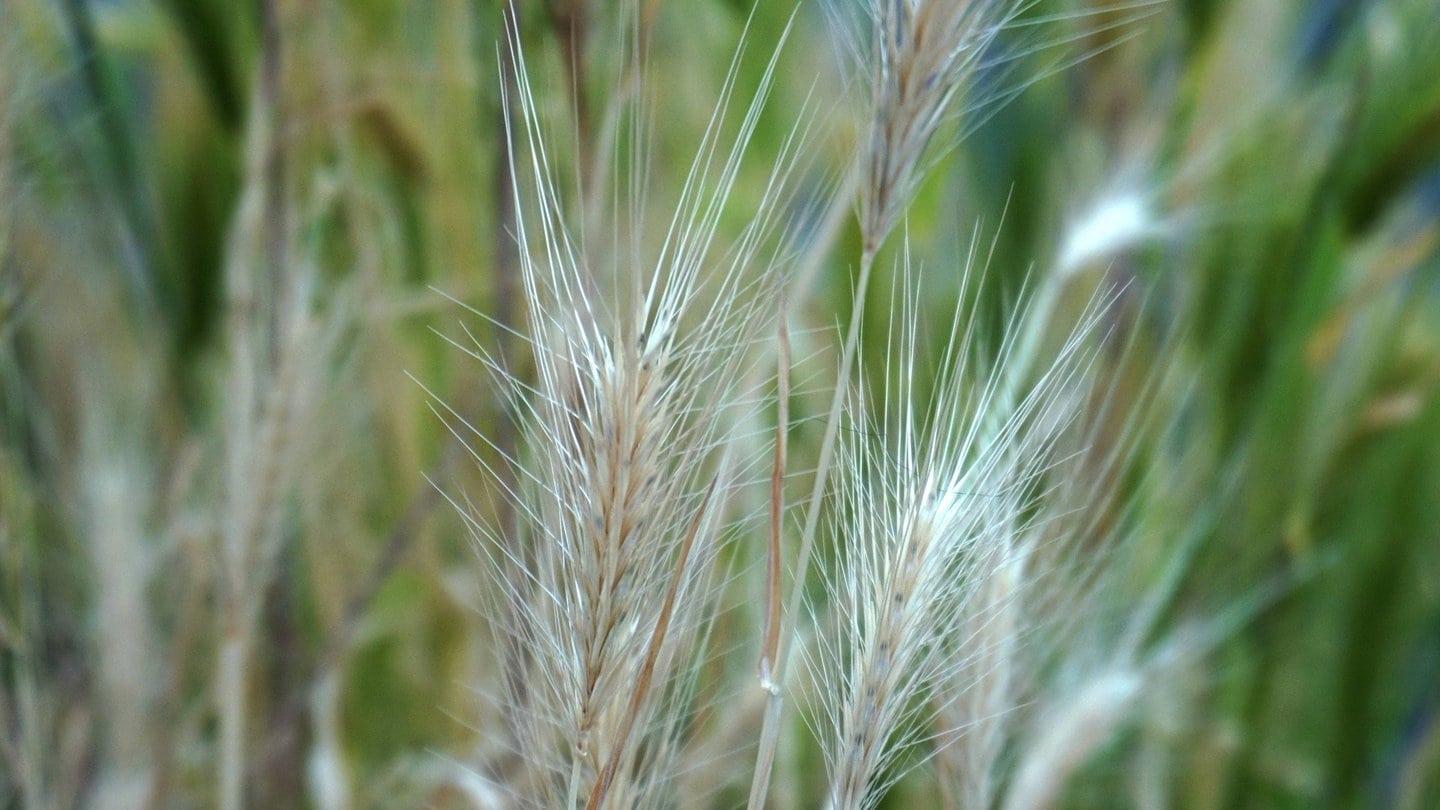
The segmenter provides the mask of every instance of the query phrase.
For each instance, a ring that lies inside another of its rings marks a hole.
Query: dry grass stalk
[[[104,744],[107,767],[96,794],[101,807],[131,807],[140,805],[150,786],[152,767],[150,760],[151,709],[156,697],[152,690],[156,675],[155,654],[158,648],[152,630],[154,620],[145,601],[155,557],[147,530],[149,481],[145,481],[143,462],[112,414],[116,404],[101,392],[88,392],[79,481],[96,592],[96,640],[100,665],[100,696],[107,707]]]
[[[714,481],[712,481],[676,556],[675,568],[641,666],[634,684],[629,705],[620,724],[615,749],[600,776],[587,804],[587,810],[597,810],[602,806],[621,762],[621,753],[633,730],[635,720],[642,704],[648,696],[657,661],[673,615],[678,590],[686,575],[691,550],[707,508],[714,494]]]
[[[295,212],[289,207],[280,138],[279,11],[272,2],[262,4],[265,43],[256,92],[247,126],[244,184],[224,250],[228,355],[223,446],[223,516],[218,559],[219,621],[215,696],[219,706],[218,805],[224,810],[239,810],[246,802],[247,697],[251,653],[264,600],[285,541],[285,505],[299,479],[311,467],[322,399],[335,378],[343,335],[361,309],[350,290],[331,291],[323,311],[316,303],[319,268],[292,246],[286,236]]]
[[[781,608],[781,582],[783,518],[785,505],[783,484],[787,460],[789,413],[791,350],[787,324],[786,297],[782,288],[777,314],[776,351],[777,355],[776,372],[777,383],[776,392],[777,415],[770,492],[770,531],[765,584],[765,616],[758,675],[762,688],[772,693],[778,688],[772,677],[778,656],[782,621]]]

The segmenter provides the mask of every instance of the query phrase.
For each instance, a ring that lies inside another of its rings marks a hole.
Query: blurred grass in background
[[[205,807],[217,802],[217,768],[227,752],[216,673],[232,640],[245,647],[243,777],[249,807],[465,806],[478,795],[467,772],[495,765],[497,663],[480,607],[486,579],[461,516],[429,482],[491,514],[504,500],[431,411],[427,389],[495,440],[484,459],[515,447],[506,406],[477,362],[436,335],[474,334],[492,351],[523,364],[510,182],[505,169],[501,8],[491,1],[8,0],[0,11],[0,807]],[[1126,519],[1178,544],[1162,624],[1194,614],[1235,618],[1173,688],[1071,782],[1066,807],[1440,806],[1440,7],[1432,0],[1179,0],[1142,6],[1042,1],[1027,7],[998,69],[976,77],[1008,100],[959,121],[905,219],[931,316],[939,324],[969,295],[997,324],[1049,274],[1068,272],[1059,307],[1070,311],[1117,283],[1136,336],[1114,396],[1140,398],[1147,378],[1178,379],[1153,397],[1166,428],[1137,442]],[[792,14],[791,3],[647,0],[638,11],[655,25],[646,56],[655,211],[664,212],[709,116],[736,43],[767,54]],[[845,161],[844,65],[819,3],[802,7],[732,202],[753,207],[807,96],[818,133],[800,184],[823,197]],[[521,33],[545,115],[583,144],[622,70],[608,44],[625,21],[598,2],[521,3]],[[848,222],[792,328],[817,375],[834,362],[827,335],[848,316],[856,235]],[[803,744],[777,767],[776,801],[816,807],[818,756]],[[800,385],[791,416],[797,470],[812,462],[826,391]],[[1098,209],[1138,222],[1125,241],[1090,252],[1068,241]],[[742,673],[753,661],[754,615],[721,620]],[[959,268],[975,236],[993,249],[983,287],[961,288]],[[867,310],[866,364],[884,367],[887,308]],[[893,244],[876,264],[878,301],[895,289]],[[738,84],[747,99],[765,63],[744,59]],[[754,759],[739,755],[733,776],[745,785]],[[588,172],[581,148],[560,175]]]

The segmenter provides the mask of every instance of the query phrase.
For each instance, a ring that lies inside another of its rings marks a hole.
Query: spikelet
[[[911,198],[920,173],[922,155],[943,122],[954,113],[956,97],[968,87],[987,47],[1015,14],[1019,4],[1012,0],[871,0],[868,4],[871,42],[868,61],[870,116],[868,143],[861,146],[860,224],[867,251],[874,252]]]

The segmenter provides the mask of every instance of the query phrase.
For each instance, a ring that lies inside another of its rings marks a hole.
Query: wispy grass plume
[[[828,803],[836,808],[870,808],[905,770],[933,752],[935,708],[1003,683],[1018,628],[1005,621],[1010,604],[1019,599],[1029,534],[1043,473],[1052,462],[1059,436],[1077,416],[1097,312],[1092,307],[1050,365],[1036,376],[1022,398],[1004,398],[1001,373],[1021,330],[1036,327],[1018,315],[990,368],[982,362],[972,311],[959,309],[928,395],[915,381],[933,377],[921,362],[914,294],[908,290],[890,342],[893,366],[874,373],[883,380],[882,412],[872,418],[867,403],[875,399],[862,383],[847,416],[851,427],[842,446],[834,535],[840,559],[819,608],[832,619],[813,657],[822,698],[829,776]],[[980,699],[992,714],[1009,710],[1002,700]],[[965,734],[964,728],[943,730],[941,740]],[[963,683],[958,675],[968,672],[977,680]]]
[[[518,525],[512,527],[477,526],[503,598],[497,601],[497,631],[510,673],[503,698],[515,748],[528,774],[513,782],[520,804],[551,807],[636,807],[663,804],[687,708],[689,685],[713,603],[713,571],[738,462],[729,446],[751,344],[772,312],[763,299],[777,281],[762,251],[779,185],[768,193],[735,244],[716,245],[721,214],[773,73],[773,59],[731,145],[719,142],[736,70],[734,66],[659,250],[647,251],[638,242],[639,225],[615,219],[616,248],[599,249],[571,233],[519,43],[512,39],[523,128],[511,164],[534,198],[516,193],[516,238],[528,315],[534,382],[520,380],[479,350],[521,416],[525,446],[515,460],[517,489],[511,492]],[[618,264],[627,283],[608,285],[604,269]]]

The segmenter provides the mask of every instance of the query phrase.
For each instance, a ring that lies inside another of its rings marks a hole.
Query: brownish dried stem
[[[758,667],[758,673],[761,685],[768,690],[775,688],[772,679],[778,653],[781,625],[781,540],[783,525],[784,502],[783,481],[786,467],[790,364],[791,360],[786,311],[786,289],[782,287],[779,295],[777,334],[777,421],[771,488],[770,538],[765,587],[766,607],[762,651]]]
[[[780,719],[783,712],[783,689],[790,659],[796,643],[794,638],[798,622],[793,620],[798,615],[819,519],[820,507],[838,435],[841,415],[858,346],[860,329],[867,289],[874,263],[874,254],[866,250],[862,255],[849,326],[846,335],[825,432],[821,442],[819,459],[807,504],[806,521],[802,534],[787,612],[792,618],[788,631],[788,638],[778,654],[774,678],[776,688],[771,690],[762,727],[756,766],[753,774],[748,807],[752,810],[764,808],[778,743]]]

